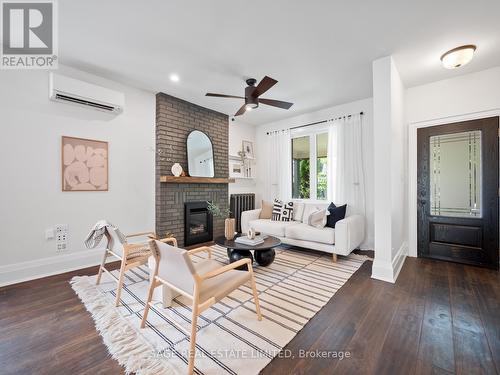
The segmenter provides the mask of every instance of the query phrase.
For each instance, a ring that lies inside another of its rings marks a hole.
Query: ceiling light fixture
[[[440,59],[444,67],[448,69],[454,69],[465,65],[469,63],[473,58],[476,47],[475,45],[462,45],[464,46],[457,47],[443,54]]]
[[[178,75],[174,73],[170,75],[170,80],[173,82],[179,82],[180,80],[180,79],[179,75]]]

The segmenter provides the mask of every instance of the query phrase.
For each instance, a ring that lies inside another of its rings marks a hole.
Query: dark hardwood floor
[[[432,260],[408,258],[395,285],[371,279],[371,262],[365,262],[361,268],[285,348],[292,358],[276,358],[263,370],[265,374],[500,374],[500,274],[494,271]],[[0,374],[62,374],[66,375],[87,374],[123,374],[122,368],[109,357],[100,337],[95,330],[92,319],[71,289],[68,280],[76,274],[95,274],[98,268],[91,268],[6,287],[0,289]],[[350,357],[341,360],[310,358],[317,351],[349,351]],[[300,350],[309,351],[309,358],[300,357]]]

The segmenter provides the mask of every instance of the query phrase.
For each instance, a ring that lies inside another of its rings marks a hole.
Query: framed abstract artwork
[[[79,138],[62,136],[62,191],[108,191],[108,142]]]
[[[242,150],[244,154],[244,156],[248,159],[255,159],[253,147],[253,143],[249,141],[243,140],[242,143]]]

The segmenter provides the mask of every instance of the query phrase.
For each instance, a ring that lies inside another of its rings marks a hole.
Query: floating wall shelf
[[[213,184],[234,183],[236,179],[232,178],[220,178],[200,177],[196,177],[182,176],[178,177],[172,176],[160,176],[160,182],[167,183],[176,183],[180,184],[182,183],[187,184],[192,183],[207,184],[205,183]]]

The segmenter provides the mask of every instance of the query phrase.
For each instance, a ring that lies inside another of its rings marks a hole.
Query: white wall
[[[265,191],[265,175],[268,165],[274,161],[265,158],[266,150],[266,133],[271,130],[283,129],[329,119],[348,114],[364,112],[362,127],[363,147],[364,153],[363,157],[364,165],[366,192],[366,222],[367,228],[365,240],[361,246],[364,249],[373,249],[374,243],[374,200],[372,187],[374,178],[373,169],[373,113],[372,109],[373,105],[371,97],[370,98],[328,108],[310,113],[304,114],[280,121],[258,126],[256,132],[257,183],[257,187],[258,207]]]
[[[418,128],[474,119],[500,115],[500,66],[482,71],[407,89],[405,95],[406,114],[409,127],[408,172],[408,198],[409,208],[408,221],[409,255],[417,257],[417,199],[416,179],[417,173],[417,144],[416,137]]]
[[[408,123],[415,123],[474,113],[496,109],[500,109],[500,66],[494,68],[475,73],[459,76],[455,78],[439,81],[424,85],[414,87],[406,89],[406,110]]]
[[[374,167],[375,177],[374,181],[375,215],[375,258],[371,277],[394,283],[403,264],[406,253],[406,241],[405,222],[406,218],[405,181],[406,129],[404,118],[404,88],[395,64],[391,56],[374,61],[373,66],[373,99],[374,121]]]
[[[242,140],[253,142],[256,161],[264,156],[257,153],[255,141],[256,127],[236,121],[229,121],[229,155],[237,156],[238,152],[242,150]],[[252,193],[256,192],[256,179],[236,179],[236,182],[229,184],[229,194]],[[257,165],[254,161],[252,165],[254,175],[258,175]]]
[[[155,95],[65,67],[60,67],[59,72],[83,80],[123,92],[125,96],[125,112],[118,117],[90,109],[48,101],[48,71],[0,71],[0,123],[2,134],[0,141],[0,173],[1,177],[0,198],[0,220],[1,248],[0,285],[97,264],[102,256],[102,251],[84,249],[83,241],[91,227],[98,219],[105,218],[119,226],[124,232],[154,230],[154,172],[155,100]],[[109,192],[61,192],[61,139],[62,135],[109,141]],[[45,230],[51,228],[56,224],[69,224],[69,249],[62,255],[56,254],[55,240],[45,240]]]

